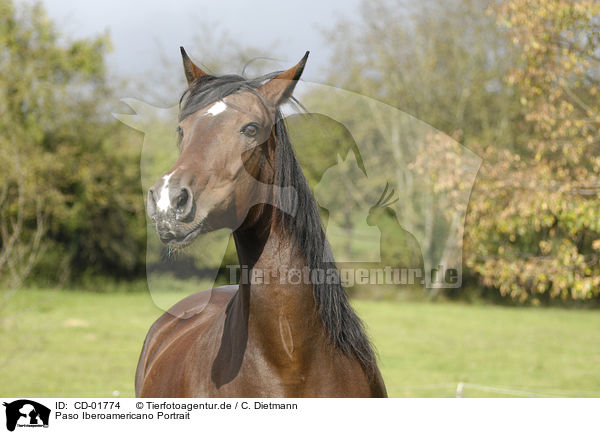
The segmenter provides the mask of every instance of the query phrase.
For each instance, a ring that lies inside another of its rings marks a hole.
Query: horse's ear
[[[272,105],[276,107],[283,103],[291,96],[296,85],[302,73],[310,51],[307,51],[304,56],[297,65],[279,74],[258,89],[259,93]]]
[[[180,48],[183,62],[184,70],[187,81],[189,86],[195,80],[203,76],[208,75],[204,71],[193,63],[187,54],[184,48],[181,46]]]

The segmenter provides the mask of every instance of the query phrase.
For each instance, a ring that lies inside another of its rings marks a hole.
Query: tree
[[[518,153],[489,152],[489,165],[482,172],[482,195],[473,201],[468,263],[481,276],[484,283],[499,289],[502,294],[521,300],[539,296],[584,299],[598,297],[600,285],[599,255],[600,251],[600,130],[600,101],[598,97],[600,80],[600,6],[596,1],[579,0],[533,1],[509,0],[498,4],[492,9],[500,27],[505,29],[507,42],[518,48],[519,55],[505,79],[519,94],[526,125],[522,128],[526,146]]]
[[[108,102],[113,90],[106,75],[104,58],[110,44],[106,36],[85,40],[67,41],[55,28],[39,4],[15,6],[10,0],[0,0],[0,156],[2,167],[0,183],[3,202],[0,217],[1,238],[0,255],[9,258],[0,268],[1,286],[8,285],[10,273],[9,261],[22,262],[20,277],[15,282],[21,281],[30,270],[38,277],[58,281],[88,273],[110,273],[114,275],[134,275],[142,270],[145,227],[141,218],[143,210],[139,185],[138,150],[129,144],[133,136],[115,120],[109,117]],[[39,255],[39,247],[45,246],[44,255]]]
[[[341,22],[329,36],[336,44],[329,78],[331,83],[373,97],[403,110],[451,136],[484,158],[471,195],[465,228],[463,256],[470,275],[486,288],[518,301],[537,300],[555,297],[585,299],[598,297],[600,284],[599,180],[599,120],[600,37],[599,4],[591,0],[524,1],[509,0],[491,3],[483,1],[447,2],[432,0],[412,5],[397,1],[363,3],[360,20]],[[408,158],[419,173],[431,173],[434,190],[445,194],[456,189],[461,176],[451,157],[452,143],[438,151],[431,147],[413,158],[414,146],[400,144],[409,133],[398,122],[383,129],[400,128],[396,164],[400,168]],[[440,229],[432,221],[444,222],[443,207],[422,208],[423,190],[409,182],[399,183],[401,199],[426,210],[421,229],[434,236]],[[362,123],[360,140],[371,140],[376,148],[382,128],[375,123]],[[421,245],[426,256],[429,247]]]
[[[336,44],[328,78],[330,83],[383,102],[403,112],[394,115],[390,112],[372,116],[374,104],[369,107],[348,107],[349,119],[355,124],[356,140],[368,150],[365,165],[381,169],[368,175],[382,189],[387,181],[392,182],[399,199],[397,212],[401,225],[419,239],[426,269],[459,262],[462,229],[468,196],[479,159],[468,149],[480,153],[490,141],[501,147],[515,146],[515,132],[511,127],[520,114],[514,92],[502,81],[514,53],[503,44],[495,20],[486,13],[487,2],[475,0],[463,2],[428,1],[410,5],[403,1],[367,2],[362,3],[360,19],[340,22],[328,36]],[[377,180],[378,172],[393,173],[395,179]],[[384,158],[370,164],[368,159],[383,154]]]

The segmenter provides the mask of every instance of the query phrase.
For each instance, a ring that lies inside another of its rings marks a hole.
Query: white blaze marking
[[[164,212],[170,207],[169,189],[168,187],[169,181],[174,172],[171,173],[171,174],[163,176],[163,184],[160,191],[159,198],[157,205],[158,209]]]
[[[207,111],[206,114],[213,116],[215,116],[221,113],[226,110],[227,106],[223,101],[218,101],[212,105],[211,106]]]

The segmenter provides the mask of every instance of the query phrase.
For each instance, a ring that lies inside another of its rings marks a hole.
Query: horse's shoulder
[[[151,326],[146,336],[138,365],[138,370],[136,376],[136,386],[141,385],[141,381],[147,370],[148,364],[158,356],[165,347],[185,334],[190,330],[208,323],[215,315],[224,310],[230,300],[238,289],[238,285],[232,285],[213,288],[195,293],[179,301],[159,317]]]
[[[140,396],[143,381],[152,365],[169,346],[169,345],[185,336],[191,330],[203,327],[211,322],[214,317],[224,310],[228,303],[237,291],[238,285],[231,285],[213,288],[195,293],[181,300],[160,316],[153,324],[147,334],[140,357],[136,374],[136,395]]]

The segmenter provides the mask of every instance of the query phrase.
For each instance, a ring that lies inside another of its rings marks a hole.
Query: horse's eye
[[[241,133],[247,136],[248,137],[254,137],[258,134],[259,128],[259,126],[255,123],[251,123],[242,128]]]
[[[183,130],[182,128],[178,126],[176,130],[178,134],[180,137],[181,138],[183,137],[184,133],[183,134]]]

